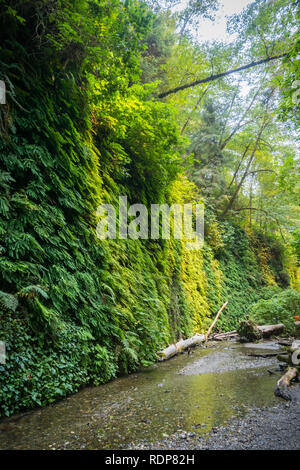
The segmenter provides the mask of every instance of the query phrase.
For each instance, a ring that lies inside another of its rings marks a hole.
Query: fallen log
[[[169,346],[165,349],[157,353],[159,357],[159,361],[163,361],[175,356],[180,352],[189,348],[191,348],[206,341],[207,341],[208,337],[216,323],[220,315],[227,305],[228,301],[222,306],[215,318],[206,335],[202,335],[198,334],[190,338],[185,340],[181,339],[180,341]],[[260,332],[264,338],[267,338],[282,331],[284,327],[283,323],[276,325],[269,325],[257,326],[257,328]],[[234,337],[239,335],[236,330],[230,332],[213,335],[213,339],[220,340],[225,339],[229,337]]]
[[[237,330],[240,337],[240,341],[244,342],[248,341],[250,342],[257,341],[263,338],[268,338],[271,336],[282,333],[284,326],[283,324],[269,325],[258,326],[250,319],[247,318],[240,321],[239,326]]]
[[[269,325],[257,326],[258,330],[260,330],[263,335],[263,337],[267,338],[270,334],[273,335],[273,334],[281,332],[283,330],[284,326],[283,324],[278,324],[276,325]],[[237,330],[233,330],[233,331],[222,333],[217,333],[213,335],[213,339],[217,339],[221,338],[232,337],[238,336]],[[278,344],[285,346],[290,346],[292,342],[292,340],[283,339],[278,341]],[[300,322],[295,322],[296,327],[300,328]]]
[[[294,340],[290,348],[290,352],[293,353],[297,351],[298,350],[300,350],[300,340]]]
[[[162,351],[158,353],[159,359],[159,361],[163,361],[169,359],[174,356],[178,354],[180,352],[189,348],[195,347],[195,346],[204,342],[205,340],[205,336],[200,334],[198,334],[188,339],[184,340],[183,339],[178,342],[171,345]]]
[[[231,339],[235,338],[238,339],[239,337],[238,333],[232,333],[229,335],[214,335],[209,338],[209,340],[218,341],[222,341]]]
[[[289,387],[292,381],[293,380],[298,376],[298,372],[296,368],[292,367],[290,367],[277,383],[277,385],[275,391],[275,396],[284,398],[286,400],[291,400],[291,396],[290,394]]]
[[[287,347],[292,345],[292,340],[290,339],[281,339],[277,341],[277,344],[281,346],[285,346]]]
[[[222,333],[217,333],[213,334],[212,338],[215,339],[219,338],[223,338],[224,336],[224,338],[232,336],[236,336],[238,335],[236,330],[233,330],[233,331]]]
[[[275,325],[269,325],[257,326],[258,329],[262,334],[264,338],[268,338],[273,335],[282,333],[284,326],[283,324],[277,324]]]

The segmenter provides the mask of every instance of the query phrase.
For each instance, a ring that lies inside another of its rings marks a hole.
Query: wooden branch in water
[[[159,361],[163,361],[168,359],[189,348],[195,347],[196,346],[207,341],[208,338],[220,315],[225,308],[228,304],[228,300],[222,307],[219,311],[215,318],[206,335],[201,334],[197,334],[192,337],[185,340],[181,339],[180,341],[169,346],[162,351],[158,352]],[[258,326],[258,329],[262,332],[263,336],[267,338],[273,334],[278,333],[282,331],[284,326],[282,323],[277,325],[270,325]],[[231,337],[238,336],[236,330],[230,332],[217,334],[212,337],[212,339],[220,340],[223,339],[227,339]]]
[[[233,331],[222,333],[217,333],[212,335],[211,338],[213,340],[221,341],[224,340],[239,336],[236,330],[233,330]]]
[[[195,346],[204,342],[205,340],[205,336],[200,334],[198,334],[188,339],[184,340],[183,339],[178,342],[171,345],[162,351],[158,353],[159,359],[159,361],[163,361],[168,359],[176,355],[180,352],[187,349]]]

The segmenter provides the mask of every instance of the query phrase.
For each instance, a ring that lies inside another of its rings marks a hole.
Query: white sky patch
[[[248,5],[254,1],[252,0],[222,0],[221,5],[219,9],[216,13],[215,21],[211,21],[207,19],[200,20],[199,25],[197,29],[194,34],[195,39],[199,42],[217,40],[228,42],[234,39],[235,35],[228,34],[227,29],[227,17],[232,15],[241,13],[244,8]]]
[[[215,40],[219,40],[223,42],[228,42],[234,39],[234,35],[229,35],[227,32],[227,21],[226,17],[235,14],[241,13],[244,8],[248,5],[254,1],[252,0],[221,0],[219,9],[216,13],[214,21],[211,21],[207,19],[201,19],[197,28],[192,32],[194,39],[198,42],[211,41]],[[174,11],[180,11],[187,5],[187,0],[182,0],[179,4],[174,7]]]

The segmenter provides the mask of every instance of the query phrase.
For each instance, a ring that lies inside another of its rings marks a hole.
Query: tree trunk
[[[220,218],[224,218],[227,213],[232,207],[243,184],[249,172],[249,168],[250,168],[256,152],[262,134],[266,124],[265,120],[263,120],[262,124],[261,124],[255,144],[252,152],[248,161],[247,166],[242,177],[240,182],[237,187],[226,208],[224,210]]]
[[[242,156],[236,169],[232,179],[229,185],[227,190],[229,190],[233,184],[236,179],[237,176],[241,166],[248,152],[250,145],[249,143],[246,148]]]
[[[201,102],[208,90],[208,88],[206,88],[202,93],[196,104],[193,109],[186,121],[181,130],[181,135],[185,132],[186,128],[188,125],[191,119],[192,115],[197,109]]]

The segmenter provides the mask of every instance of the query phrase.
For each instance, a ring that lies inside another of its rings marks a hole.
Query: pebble
[[[143,448],[159,450],[248,450],[300,450],[300,408],[297,402],[286,403],[280,402],[279,404],[268,408],[254,408],[247,411],[247,415],[243,418],[233,419],[227,425],[218,427],[214,426],[211,431],[204,435],[178,429],[176,433],[170,436],[164,441],[160,441],[152,443],[146,443],[140,444],[134,443],[126,449],[139,449]],[[206,425],[198,423],[193,425],[193,428],[200,429]]]

